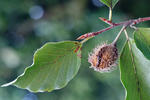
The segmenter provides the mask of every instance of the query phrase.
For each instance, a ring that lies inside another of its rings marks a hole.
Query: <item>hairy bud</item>
[[[115,68],[116,64],[116,60],[118,59],[118,51],[116,47],[116,45],[110,44],[104,44],[99,46],[98,46],[94,49],[92,53],[89,54],[88,62],[91,63],[91,68],[94,68],[95,71],[103,72],[107,72],[111,71]]]

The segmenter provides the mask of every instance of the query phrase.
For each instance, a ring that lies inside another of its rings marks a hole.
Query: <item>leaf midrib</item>
[[[70,49],[67,50],[71,52],[68,52],[65,54],[57,57],[57,59],[56,59],[52,62],[48,62],[44,64],[46,65],[43,65],[43,67],[47,66],[47,64],[51,64],[51,65],[55,64],[58,58],[61,59],[59,58],[63,59],[61,58],[64,57],[68,54],[72,53],[74,49],[75,48],[77,47],[73,47]],[[36,77],[34,77],[34,79],[25,87],[29,87],[31,83],[35,80]],[[48,77],[50,73],[49,72],[47,76],[46,74],[46,78],[44,78],[47,79],[47,77]],[[43,84],[44,83],[45,83],[46,80],[44,80]],[[37,75],[41,72],[39,71]],[[37,89],[36,91],[38,91]]]
[[[136,84],[138,88],[137,89],[138,92],[140,97],[140,100],[142,100],[141,97],[142,99],[141,94],[141,93],[140,89],[141,91],[140,86],[140,82],[138,78],[136,66],[134,57],[132,49],[130,42],[131,41],[127,41],[129,46],[129,49],[131,53],[130,52],[131,56],[132,62],[134,68],[132,69],[134,69],[134,73],[136,80]]]

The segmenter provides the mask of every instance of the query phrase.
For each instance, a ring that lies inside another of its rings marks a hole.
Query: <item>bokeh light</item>
[[[41,6],[37,5],[33,5],[35,6],[32,6],[29,10],[30,17],[35,20],[37,20],[41,18],[42,18],[42,17],[44,14],[44,10]]]

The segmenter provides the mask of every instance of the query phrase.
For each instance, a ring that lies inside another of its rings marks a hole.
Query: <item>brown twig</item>
[[[79,40],[80,40],[93,37],[99,34],[101,34],[101,33],[111,29],[117,26],[123,25],[127,26],[131,26],[129,27],[134,28],[134,26],[132,25],[138,24],[138,23],[150,20],[150,17],[140,18],[126,21],[118,23],[114,23],[104,18],[102,18],[100,17],[101,20],[110,25],[111,26],[104,29],[100,30],[96,32],[92,32],[82,35],[76,39]]]

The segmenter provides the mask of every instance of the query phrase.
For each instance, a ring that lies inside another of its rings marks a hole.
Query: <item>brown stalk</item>
[[[101,20],[110,25],[110,26],[104,29],[100,30],[96,32],[92,32],[88,33],[85,34],[80,36],[80,37],[77,38],[77,40],[80,40],[93,37],[97,35],[101,34],[101,33],[111,29],[117,26],[124,25],[122,26],[126,26],[125,29],[127,26],[131,26],[129,27],[134,28],[134,26],[132,25],[138,24],[138,23],[150,20],[150,17],[141,18],[135,19],[130,20],[118,23],[114,23],[104,18],[102,18],[100,17]]]

